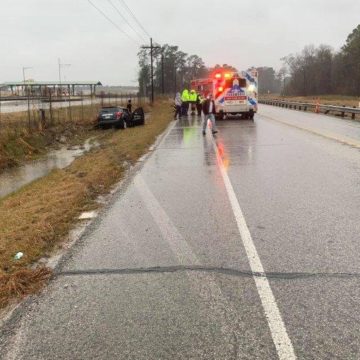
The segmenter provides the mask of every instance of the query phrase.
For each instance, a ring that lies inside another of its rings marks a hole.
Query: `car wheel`
[[[122,119],[121,119],[118,124],[115,125],[115,128],[118,129],[126,129],[127,127],[127,126],[126,122]]]

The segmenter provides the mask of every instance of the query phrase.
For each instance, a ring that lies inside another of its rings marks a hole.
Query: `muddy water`
[[[60,169],[64,168],[72,163],[74,159],[82,155],[93,147],[99,145],[95,142],[91,142],[91,140],[87,140],[83,146],[78,146],[67,149],[66,147],[51,152],[43,159],[29,163],[23,166],[7,170],[1,173],[0,174],[0,198],[1,198],[19,189],[23,186],[48,174],[52,170],[57,168]]]

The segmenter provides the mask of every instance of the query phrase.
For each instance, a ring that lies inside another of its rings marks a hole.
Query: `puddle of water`
[[[71,164],[76,158],[82,155],[93,147],[100,145],[95,142],[91,143],[92,139],[88,139],[83,146],[78,146],[67,149],[66,147],[51,152],[44,158],[19,167],[7,170],[0,174],[0,198],[5,196],[19,189],[23,186],[48,174],[52,170],[57,168],[60,169],[64,168]]]

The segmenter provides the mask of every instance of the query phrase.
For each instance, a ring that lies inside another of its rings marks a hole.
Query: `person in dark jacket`
[[[202,130],[203,135],[205,135],[208,121],[210,119],[212,126],[211,125],[212,131],[213,135],[214,134],[218,132],[216,128],[215,119],[215,112],[216,114],[215,107],[215,103],[213,99],[213,95],[211,93],[207,98],[203,104],[202,109],[204,113],[203,132]]]
[[[132,113],[132,104],[131,99],[129,99],[127,104],[127,108],[130,113]]]
[[[195,115],[196,103],[197,98],[197,94],[195,90],[193,88],[190,92],[189,99],[190,99],[191,109],[191,115]]]
[[[179,116],[180,119],[182,115],[181,108],[182,105],[181,96],[179,92],[177,92],[175,97],[174,104],[174,119],[176,120],[178,116]]]
[[[203,100],[201,94],[197,94],[196,105],[197,111],[197,115],[200,116],[201,116],[202,110],[202,106]]]

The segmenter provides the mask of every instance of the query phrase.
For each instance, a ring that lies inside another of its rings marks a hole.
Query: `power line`
[[[121,1],[121,2],[131,15],[132,17],[144,32],[150,39],[151,37],[151,36],[146,30],[143,26],[138,20],[132,11],[126,3],[125,0],[119,0],[117,1]]]
[[[140,45],[139,42],[138,42],[135,40],[128,34],[123,30],[113,21],[100,9],[94,4],[90,1],[92,0],[88,0],[89,3],[100,13],[111,23],[121,32],[127,36],[127,37],[138,45]]]
[[[115,10],[121,17],[130,27],[143,41],[146,41],[144,37],[134,28],[124,16],[121,12],[114,4],[111,0],[108,0],[108,1]]]

